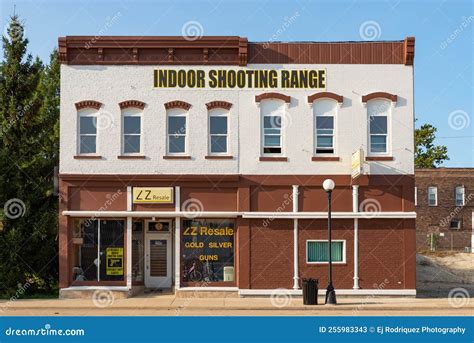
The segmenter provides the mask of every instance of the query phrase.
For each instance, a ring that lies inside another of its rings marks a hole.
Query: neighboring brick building
[[[415,200],[417,216],[416,222],[417,232],[417,245],[418,249],[430,248],[430,233],[437,233],[437,249],[469,250],[473,252],[474,234],[473,218],[474,214],[474,168],[440,168],[436,169],[415,169]]]

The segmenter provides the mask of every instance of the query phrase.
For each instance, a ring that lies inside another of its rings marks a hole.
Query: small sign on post
[[[351,163],[351,175],[352,179],[355,179],[361,175],[362,175],[363,171],[363,167],[364,155],[363,151],[360,147],[352,154]]]

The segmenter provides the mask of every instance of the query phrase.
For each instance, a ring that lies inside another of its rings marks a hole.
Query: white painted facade
[[[413,67],[399,64],[393,65],[330,64],[326,65],[248,65],[245,69],[326,69],[326,91],[344,96],[344,102],[337,106],[335,124],[336,156],[341,157],[339,162],[314,162],[310,159],[314,154],[314,110],[307,100],[307,96],[323,90],[261,89],[230,90],[198,89],[158,89],[153,87],[153,72],[159,66],[78,66],[61,64],[61,112],[60,173],[65,174],[254,174],[262,175],[269,174],[289,175],[304,174],[351,174],[351,154],[360,146],[368,156],[368,106],[362,102],[362,96],[374,92],[387,92],[398,96],[397,104],[392,104],[389,119],[389,156],[393,156],[393,161],[365,162],[364,169],[367,174],[414,174],[413,147],[414,116],[413,111]],[[288,158],[288,162],[261,162],[261,109],[265,102],[282,100],[264,100],[259,104],[255,102],[255,96],[265,92],[277,92],[291,96],[291,104],[283,105],[286,112],[282,126],[283,156]],[[234,104],[229,112],[229,154],[235,158],[226,160],[210,160],[204,158],[208,154],[208,113],[205,104],[217,100],[226,101]],[[187,114],[187,155],[191,156],[191,160],[167,160],[162,158],[167,154],[165,102],[182,100],[192,105]],[[142,154],[146,159],[118,159],[122,149],[122,113],[117,103],[130,99],[145,102],[146,106],[142,112]],[[73,159],[78,153],[78,112],[73,104],[85,100],[95,100],[103,104],[100,110],[97,138],[97,153],[102,159]],[[216,69],[242,69],[238,67],[218,67],[198,66],[201,70]],[[188,68],[167,66],[168,70]]]

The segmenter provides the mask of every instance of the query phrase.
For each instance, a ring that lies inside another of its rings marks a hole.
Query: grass
[[[436,250],[438,251],[423,250],[419,249],[418,252],[419,253],[427,256],[442,257],[453,256],[463,252],[465,251],[446,250]]]
[[[16,300],[33,299],[57,299],[59,294],[57,291],[56,292],[48,293],[42,293],[26,294],[18,297]],[[15,297],[15,295],[8,296],[8,295],[3,294],[1,295],[0,296],[0,300],[9,300],[13,297]]]

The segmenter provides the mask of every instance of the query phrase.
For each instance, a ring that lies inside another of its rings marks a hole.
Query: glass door
[[[145,243],[145,286],[149,288],[171,288],[172,282],[172,253],[171,246],[172,244],[170,231],[171,221],[148,221],[146,224],[147,229]]]

